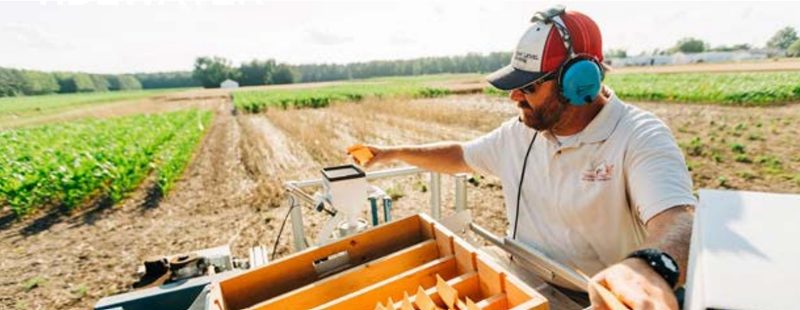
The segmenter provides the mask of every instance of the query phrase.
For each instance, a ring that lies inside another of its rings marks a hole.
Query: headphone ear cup
[[[563,71],[559,79],[559,83],[562,96],[572,105],[581,106],[591,102],[596,99],[601,88],[601,84],[603,79],[603,73],[596,61],[589,59],[576,58],[576,59],[565,64]]]

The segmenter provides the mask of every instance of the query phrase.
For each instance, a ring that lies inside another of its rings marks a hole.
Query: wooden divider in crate
[[[467,299],[478,309],[548,309],[547,300],[540,294],[493,262],[491,258],[482,253],[424,214],[419,214],[379,226],[320,247],[311,248],[213,284],[210,296],[212,307],[219,310],[242,309],[374,309],[379,303],[387,309],[405,309],[403,305],[407,301],[421,309],[422,299],[429,299],[436,307],[447,308],[450,302],[455,302],[449,294],[457,294],[460,303],[467,304]],[[444,289],[442,282],[453,291]]]

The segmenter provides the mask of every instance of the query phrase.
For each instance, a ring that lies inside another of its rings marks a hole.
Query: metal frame
[[[306,188],[322,186],[322,178],[317,179],[312,179],[296,181],[291,181],[284,183],[284,187],[288,196],[288,203],[290,208],[294,250],[298,251],[303,250],[308,246],[305,238],[303,221],[301,203],[314,204],[314,198],[302,190]],[[429,187],[431,195],[430,202],[430,215],[435,219],[439,220],[441,217],[441,174],[416,167],[409,167],[411,166],[368,172],[366,174],[366,180],[372,180],[398,177],[425,173],[429,173]],[[467,198],[466,182],[467,178],[467,174],[457,174],[453,175],[455,183],[455,208],[456,212],[466,210]]]

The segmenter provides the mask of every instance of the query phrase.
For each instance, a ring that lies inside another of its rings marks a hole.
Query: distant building
[[[673,64],[709,63],[713,63],[751,60],[766,59],[768,56],[764,53],[755,53],[748,51],[732,51],[728,52],[709,52],[686,54],[680,52],[673,55]]]
[[[235,81],[230,79],[227,79],[221,83],[220,86],[223,89],[230,89],[237,88],[239,87],[239,83]]]
[[[604,61],[615,67],[636,66],[648,66],[671,65],[702,63],[710,63],[733,62],[752,60],[764,59],[768,58],[768,52],[761,50],[753,50],[749,51],[712,52],[692,53],[684,53],[680,52],[670,55],[644,55],[621,58],[610,58]]]
[[[639,56],[635,56],[623,58],[612,58],[608,60],[609,64],[614,67],[635,66],[650,66],[657,65],[655,66],[673,64],[672,56],[666,55],[643,55]]]

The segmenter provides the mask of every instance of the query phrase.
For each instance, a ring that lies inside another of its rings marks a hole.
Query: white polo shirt
[[[467,164],[478,172],[497,176],[501,179],[510,226],[509,231],[513,229],[515,218],[519,216],[516,238],[525,243],[532,243],[554,258],[577,267],[587,274],[593,274],[621,260],[644,241],[646,234],[644,223],[661,212],[677,205],[696,205],[696,200],[692,193],[692,184],[683,156],[667,126],[653,114],[624,103],[613,94],[610,100],[586,128],[561,146],[549,132],[539,132],[528,159],[522,190],[519,215],[516,214],[516,201],[520,175],[526,151],[535,132],[515,117],[491,132],[464,144],[464,157]],[[570,286],[563,282],[556,281],[559,285]]]

